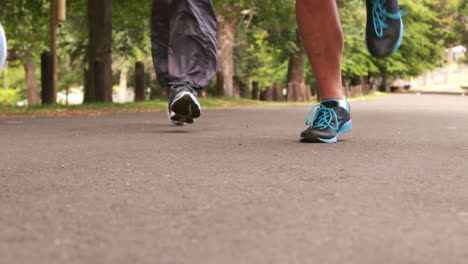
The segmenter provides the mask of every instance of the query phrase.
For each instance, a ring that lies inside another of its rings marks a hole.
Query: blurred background
[[[126,102],[165,99],[168,91],[158,86],[151,56],[150,30],[151,0],[87,0],[1,0],[0,5],[0,22],[5,29],[8,41],[8,55],[7,64],[0,76],[0,102],[3,107],[45,104],[75,104],[99,102]],[[365,48],[364,37],[366,16],[364,0],[337,0],[345,37],[345,48],[342,67],[343,84],[348,97],[359,96],[375,92],[414,91],[463,92],[468,88],[468,60],[466,47],[468,47],[468,0],[399,0],[404,13],[405,38],[399,51],[387,59],[372,58]],[[257,100],[284,101],[307,101],[318,95],[318,89],[297,32],[293,0],[214,0],[219,26],[219,59],[217,76],[207,88],[203,96],[220,96],[249,98]]]

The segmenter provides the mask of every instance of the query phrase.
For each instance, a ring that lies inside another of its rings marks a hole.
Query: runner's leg
[[[298,23],[302,39],[313,69],[314,74],[318,82],[320,89],[321,103],[310,110],[306,119],[306,123],[309,127],[301,133],[300,141],[305,142],[314,142],[333,143],[337,142],[340,135],[351,130],[352,124],[350,113],[350,107],[343,94],[341,72],[341,60],[343,49],[343,34],[335,0],[296,0],[296,10]]]
[[[296,0],[296,7],[297,19],[303,43],[309,57],[313,70],[315,76],[319,84],[321,99],[344,99],[341,75],[341,58],[343,50],[343,33],[341,27],[337,8],[335,0]]]
[[[217,47],[217,24],[215,12],[211,0],[180,0],[171,2],[169,10],[170,18],[170,33],[168,68],[169,74],[173,82],[183,82],[187,83],[194,88],[202,88],[209,84],[209,83],[216,73]]]
[[[153,63],[157,74],[158,80],[161,86],[165,88],[167,87],[170,80],[169,72],[168,67],[168,58],[169,36],[170,27],[169,12],[169,4],[170,0],[154,0],[152,8],[151,27],[151,35],[152,49]]]

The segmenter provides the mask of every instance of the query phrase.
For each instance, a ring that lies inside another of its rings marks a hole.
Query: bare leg
[[[343,50],[343,34],[335,0],[296,0],[296,11],[298,24],[302,39],[313,69],[314,74],[319,84],[321,99],[343,99],[344,97],[342,86],[341,71],[341,58]]]

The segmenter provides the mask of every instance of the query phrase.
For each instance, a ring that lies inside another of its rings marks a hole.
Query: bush
[[[468,54],[467,56],[466,54],[458,58],[456,62],[461,64],[462,63],[468,64]]]
[[[0,106],[7,105],[11,105],[15,106],[17,103],[17,102],[21,100],[21,97],[17,89],[8,89],[6,90],[0,89]]]

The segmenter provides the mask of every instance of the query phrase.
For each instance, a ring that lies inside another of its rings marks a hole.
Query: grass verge
[[[165,111],[167,108],[167,100],[154,100],[140,103],[126,103],[122,104],[116,103],[95,103],[79,105],[70,105],[68,106],[60,104],[49,106],[42,105],[26,107],[6,107],[0,108],[0,117],[35,116],[75,116],[98,115],[120,113],[153,112],[158,111]],[[209,97],[200,99],[200,103],[204,109],[215,108],[251,107],[254,106],[274,106],[297,105],[311,105],[317,103],[316,101],[308,102],[270,102],[253,100],[241,98],[223,97]],[[387,95],[384,93],[377,93],[355,98],[359,100],[372,99],[378,98]]]

